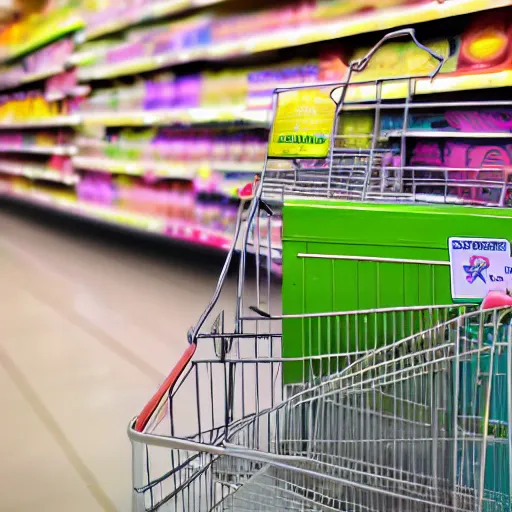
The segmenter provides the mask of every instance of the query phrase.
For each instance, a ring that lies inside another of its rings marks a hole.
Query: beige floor
[[[126,435],[127,422],[142,406],[163,379],[184,348],[186,331],[197,318],[213,290],[221,261],[211,257],[194,257],[175,248],[154,246],[133,238],[115,236],[68,223],[65,227],[34,215],[27,217],[0,210],[0,277],[1,287],[0,330],[0,397],[2,425],[0,432],[0,511],[130,511],[130,445]]]

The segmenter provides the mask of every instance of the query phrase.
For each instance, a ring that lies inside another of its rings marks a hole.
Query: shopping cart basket
[[[331,484],[336,481],[315,462],[315,450],[330,452],[338,445],[350,441],[339,419],[329,411],[330,397],[322,403],[321,392],[309,407],[300,405],[302,398],[323,389],[350,374],[365,356],[399,365],[409,350],[413,354],[407,365],[436,349],[437,344],[449,353],[449,349],[431,333],[448,333],[451,318],[458,319],[472,306],[439,306],[303,315],[305,340],[311,330],[320,330],[326,326],[335,326],[339,336],[333,340],[332,353],[302,358],[293,362],[303,367],[303,383],[288,391],[281,386],[283,367],[291,362],[280,357],[280,335],[274,333],[285,316],[263,319],[255,315],[245,320],[259,327],[239,333],[229,333],[215,328],[212,334],[198,335],[196,342],[191,344],[152,403],[128,429],[134,452],[134,510],[232,510],[294,510],[271,501],[256,508],[246,508],[223,500],[239,489],[243,498],[258,481],[281,480],[281,476],[272,477],[267,467],[272,460],[272,471],[280,471],[281,463],[286,462],[285,473],[303,480],[303,495],[304,503],[317,503],[320,511],[327,491],[315,490],[315,486],[326,477]],[[420,394],[417,415],[425,414],[426,384],[413,382]],[[366,424],[362,410],[351,428],[352,435]],[[364,460],[357,462],[358,452],[352,445],[355,466],[364,472]],[[378,435],[376,422],[368,432],[364,429],[359,435]],[[355,347],[353,338],[344,334],[358,331]],[[399,340],[408,336],[410,341],[400,346]],[[336,462],[333,458],[331,470],[337,475]],[[393,390],[389,390],[389,402],[394,404]],[[389,352],[377,348],[383,344],[390,347]],[[406,399],[392,407],[405,407]],[[375,337],[375,333],[387,333],[385,338]],[[314,476],[310,485],[306,476],[310,473]],[[278,497],[264,492],[267,499]],[[225,348],[222,354],[218,347],[223,344]],[[351,480],[347,472],[345,481]],[[392,435],[387,426],[385,432]]]
[[[440,307],[330,314],[331,321],[353,326],[366,318],[391,324],[395,339],[366,341],[357,354],[345,353],[341,344],[339,354],[302,360],[309,373],[302,387],[287,398],[278,383],[283,361],[278,355],[279,339],[267,335],[218,333],[231,341],[231,350],[221,358],[214,357],[215,349],[200,335],[194,359],[178,364],[158,407],[149,418],[141,416],[129,427],[134,451],[134,501],[136,510],[376,510],[430,510],[510,511],[510,438],[507,424],[511,408],[511,309],[466,312],[464,307]],[[323,375],[317,359],[338,360],[347,358],[338,372]],[[427,328],[398,340],[417,321]],[[326,316],[305,317],[306,323],[315,325]]]
[[[441,305],[283,315],[271,295],[271,279],[275,254],[270,235],[282,194],[316,193],[321,189],[332,190],[329,182],[335,174],[330,164],[283,181],[267,165],[247,211],[245,200],[241,203],[234,240],[210,304],[188,335],[189,346],[164,383],[127,430],[133,446],[133,507],[135,511],[292,510],[308,511],[327,510],[506,510],[509,492],[507,414],[499,417],[501,428],[489,427],[494,383],[502,368],[494,363],[497,351],[508,361],[509,328],[506,311],[478,312],[474,306]],[[229,328],[225,313],[215,311],[236,247],[241,249],[233,328]],[[282,356],[282,324],[288,321],[298,322],[297,341],[305,347],[303,356],[291,358]],[[251,251],[255,254],[256,287],[247,286],[244,280]],[[287,387],[283,375],[291,365],[299,369],[300,378]],[[492,479],[488,474],[489,460],[499,468],[500,479]],[[350,70],[362,69],[370,57],[354,63]],[[413,31],[400,31],[389,36],[413,35]]]
[[[268,453],[254,452],[243,432],[238,432],[225,443],[227,457],[232,460],[259,460],[263,465],[259,472],[222,502],[221,510],[319,510],[510,511],[511,466],[511,440],[508,430],[511,402],[510,389],[512,370],[510,309],[471,312],[368,354],[341,372],[298,393],[275,408],[257,415],[254,421],[278,424]]]

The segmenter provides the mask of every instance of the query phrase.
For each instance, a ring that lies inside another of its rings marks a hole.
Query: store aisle
[[[189,251],[180,255],[180,249],[150,245],[132,237],[103,232],[99,237],[90,227],[67,222],[65,227],[38,218],[37,212],[28,217],[2,211],[0,215],[0,276],[2,287],[0,318],[0,391],[3,423],[0,444],[0,511],[130,511],[131,452],[126,433],[127,422],[143,405],[166,375],[185,347],[186,331],[195,321],[210,298],[223,258],[210,255],[200,257]]]

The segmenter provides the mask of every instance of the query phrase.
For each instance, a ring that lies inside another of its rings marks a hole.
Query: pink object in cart
[[[512,297],[506,293],[499,291],[490,291],[484,299],[482,303],[482,309],[491,309],[509,306],[512,307]]]

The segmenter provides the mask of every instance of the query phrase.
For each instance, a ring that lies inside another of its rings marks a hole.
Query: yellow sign
[[[330,96],[331,88],[314,89],[304,88],[279,93],[276,113],[268,152],[270,157],[311,158],[326,158],[330,147],[330,139],[334,121],[336,105]]]

